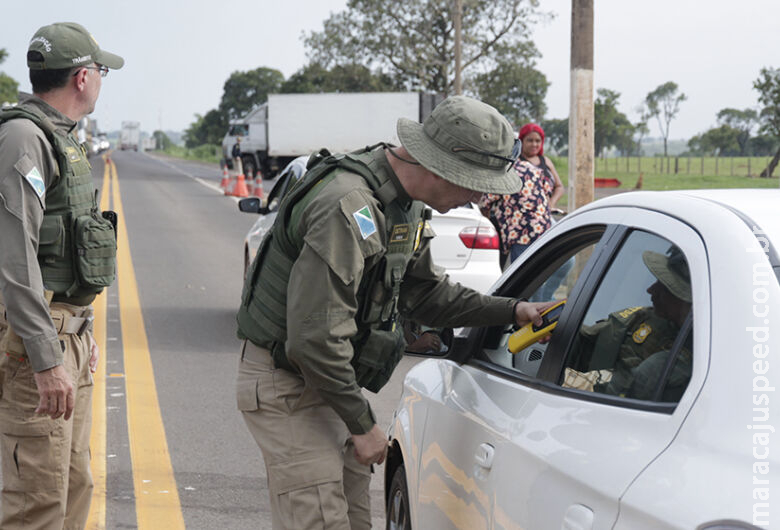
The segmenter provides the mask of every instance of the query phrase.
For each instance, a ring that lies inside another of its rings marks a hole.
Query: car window
[[[687,259],[678,247],[662,237],[644,231],[633,231],[626,238],[611,263],[588,305],[566,358],[561,386],[584,391],[651,401],[678,401],[690,379],[692,364],[692,293]]]
[[[513,292],[500,293],[505,296],[525,297],[531,301],[566,300],[591,257],[598,242],[599,233],[589,239],[570,246],[565,250],[557,252],[554,257],[543,252],[540,258],[532,261],[546,261],[549,265],[538,273],[534,273],[528,283],[520,283]],[[514,340],[510,343],[510,339],[518,330],[516,326],[509,326],[487,328],[482,346],[483,357],[492,363],[530,377],[536,377],[547,347],[548,342],[544,341],[519,346]]]

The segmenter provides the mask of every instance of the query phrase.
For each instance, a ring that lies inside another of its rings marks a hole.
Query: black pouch
[[[354,368],[358,385],[375,393],[379,391],[389,380],[395,368],[401,360],[406,345],[401,326],[391,331],[373,329],[362,339],[353,344],[355,351],[352,363]]]

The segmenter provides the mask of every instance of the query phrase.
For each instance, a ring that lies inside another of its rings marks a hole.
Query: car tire
[[[409,507],[409,498],[404,466],[400,464],[393,475],[388,496],[388,503],[386,509],[386,530],[411,530],[411,521]]]

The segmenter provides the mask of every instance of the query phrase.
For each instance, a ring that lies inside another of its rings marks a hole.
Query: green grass
[[[648,190],[698,189],[715,188],[779,188],[780,182],[777,175],[780,171],[780,164],[772,178],[758,178],[758,173],[764,169],[771,157],[755,157],[750,159],[750,169],[753,176],[747,177],[748,159],[737,157],[733,158],[734,174],[732,177],[732,158],[717,158],[717,174],[716,170],[716,159],[712,157],[691,157],[690,162],[690,173],[688,173],[688,158],[678,158],[678,173],[674,174],[674,158],[669,158],[669,167],[672,173],[666,173],[666,159],[659,157],[643,157],[640,162],[643,176],[641,189]],[[620,188],[631,189],[636,187],[639,177],[640,163],[638,157],[628,158],[596,159],[595,178],[617,178],[621,183]],[[568,184],[568,157],[551,157],[564,184]],[[704,164],[704,173],[701,172],[702,160]]]
[[[167,155],[183,159],[200,161],[218,164],[222,156],[221,146],[205,144],[192,149],[174,145],[162,151]]]

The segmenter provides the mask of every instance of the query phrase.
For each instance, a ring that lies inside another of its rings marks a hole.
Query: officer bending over
[[[371,528],[369,500],[370,465],[384,462],[388,442],[360,388],[376,392],[388,381],[405,348],[399,315],[432,328],[540,322],[539,312],[550,304],[521,302],[511,298],[489,297],[450,281],[434,268],[430,251],[432,233],[426,224],[425,203],[441,212],[478,200],[483,192],[506,194],[517,192],[522,184],[512,168],[514,134],[508,122],[492,106],[458,95],[447,99],[421,124],[401,118],[397,128],[402,147],[378,146],[353,154],[327,157],[315,164],[283,199],[275,221],[248,273],[237,318],[239,337],[245,340],[237,383],[238,407],[263,454],[268,477],[274,529],[353,528]]]

